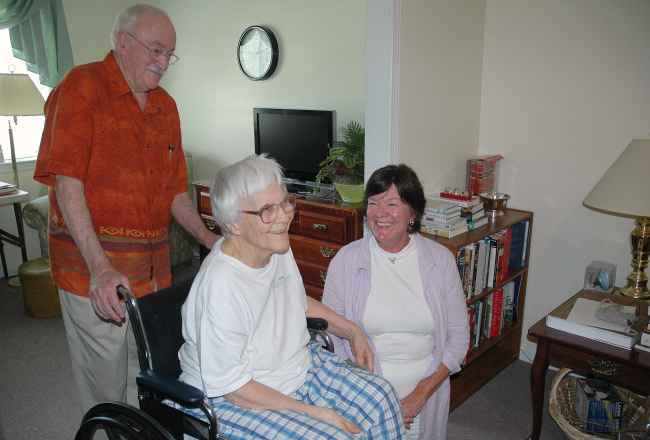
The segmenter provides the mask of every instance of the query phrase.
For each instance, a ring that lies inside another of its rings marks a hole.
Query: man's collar
[[[123,74],[112,51],[110,51],[105,58],[103,62],[108,74],[112,98],[116,99],[124,95],[132,93],[132,91]],[[161,89],[160,86],[148,92],[147,101],[145,112],[150,113],[157,111],[158,109],[163,112],[166,111],[160,97]]]

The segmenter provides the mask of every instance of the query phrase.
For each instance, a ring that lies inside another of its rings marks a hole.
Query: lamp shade
[[[593,210],[613,215],[634,218],[650,218],[650,140],[644,139],[635,139],[628,146],[597,183],[583,201],[584,206]]]
[[[26,74],[0,74],[0,115],[5,116],[28,116],[43,115],[45,101],[30,77]]]

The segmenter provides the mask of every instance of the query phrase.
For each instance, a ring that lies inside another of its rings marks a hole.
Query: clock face
[[[252,26],[244,31],[240,39],[238,46],[238,59],[240,67],[244,74],[251,79],[256,80],[266,79],[271,76],[277,65],[278,51],[277,42],[271,31],[265,28],[258,26]]]

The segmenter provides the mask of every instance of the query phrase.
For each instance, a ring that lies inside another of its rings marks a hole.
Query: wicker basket
[[[549,412],[558,425],[568,438],[578,440],[602,440],[617,439],[620,431],[612,429],[610,434],[601,433],[597,435],[586,432],[586,421],[580,421],[574,411],[576,377],[566,377],[572,370],[567,368],[561,368],[553,379],[549,395]],[[621,420],[621,431],[634,425],[640,417],[645,417],[644,399],[624,388],[616,387],[624,403]]]

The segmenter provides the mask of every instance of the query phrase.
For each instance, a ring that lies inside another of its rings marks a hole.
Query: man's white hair
[[[117,37],[119,32],[123,30],[131,33],[138,19],[144,14],[150,12],[157,13],[162,15],[169,19],[169,17],[165,11],[150,5],[140,4],[123,9],[118,13],[110,38],[111,44],[114,51],[117,47]]]

